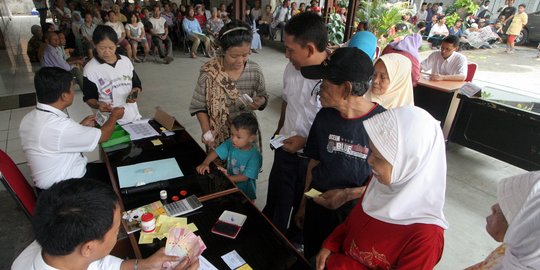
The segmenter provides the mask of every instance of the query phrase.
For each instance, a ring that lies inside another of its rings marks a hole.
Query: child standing
[[[256,199],[256,180],[262,164],[262,156],[253,144],[257,138],[258,125],[257,120],[253,114],[249,113],[243,113],[234,118],[230,127],[231,136],[208,155],[201,165],[197,166],[196,170],[200,175],[210,171],[209,164],[218,157],[223,160],[226,160],[227,169],[217,167],[252,200]]]

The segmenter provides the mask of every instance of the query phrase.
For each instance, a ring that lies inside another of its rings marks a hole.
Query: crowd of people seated
[[[91,37],[96,26],[103,24],[111,26],[117,32],[121,54],[125,54],[130,60],[137,63],[146,61],[150,54],[157,54],[166,65],[173,61],[172,52],[173,46],[184,46],[184,40],[190,40],[189,52],[192,58],[197,57],[200,43],[204,44],[204,52],[207,57],[213,56],[218,46],[215,42],[216,36],[220,29],[234,17],[232,6],[223,3],[216,7],[207,7],[202,3],[191,5],[187,5],[166,1],[135,1],[135,3],[119,0],[96,1],[95,3],[88,1],[77,2],[72,0],[67,6],[65,0],[57,0],[49,1],[49,7],[45,0],[36,2],[44,11],[45,17],[48,9],[54,23],[48,23],[44,20],[39,21],[43,35],[34,39],[28,49],[28,54],[32,62],[41,62],[38,54],[45,46],[38,41],[43,43],[48,39],[47,35],[48,29],[61,32],[66,36],[67,42],[66,48],[73,49],[73,55],[88,60],[92,58],[95,48]],[[255,35],[273,39],[277,30],[281,29],[291,16],[307,11],[316,11],[320,13],[317,0],[313,0],[309,6],[302,2],[299,6],[295,2],[285,1],[274,9],[271,5],[261,7],[261,1],[257,0],[252,7],[248,6],[246,10],[246,21],[252,28]],[[261,47],[260,37],[256,37],[252,49],[256,53]],[[37,34],[38,28],[34,25],[32,32]]]

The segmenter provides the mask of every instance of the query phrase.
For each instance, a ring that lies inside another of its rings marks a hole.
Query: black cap
[[[359,49],[355,47],[338,48],[331,56],[320,65],[302,67],[301,72],[304,77],[308,79],[327,79],[335,83],[342,83],[346,81],[355,82],[364,82],[370,80],[374,72],[373,63],[370,57]]]

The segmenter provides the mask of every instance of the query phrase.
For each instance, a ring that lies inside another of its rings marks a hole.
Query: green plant
[[[358,10],[356,12],[356,22],[367,21],[370,29],[381,43],[380,46],[384,47],[387,42],[391,41],[397,37],[406,35],[411,33],[412,24],[407,25],[408,30],[396,32],[392,29],[398,24],[403,24],[402,16],[407,13],[413,13],[407,2],[398,2],[394,4],[389,3],[385,0],[374,0],[370,1],[364,1],[360,2]]]
[[[479,5],[473,0],[456,0],[453,6],[457,9],[463,8],[464,9],[469,13],[471,14],[475,14],[479,8]]]
[[[345,25],[341,20],[341,19],[340,15],[334,12],[334,13],[329,14],[329,22],[327,25],[328,34],[329,42],[334,45],[335,45],[339,44],[343,42],[344,35]]]
[[[339,7],[343,8],[343,7],[347,8],[349,4],[349,0],[337,0],[337,2],[336,2]]]
[[[452,15],[448,15],[444,18],[446,19],[446,24],[448,27],[452,27],[460,18],[459,14],[455,13],[450,14]]]

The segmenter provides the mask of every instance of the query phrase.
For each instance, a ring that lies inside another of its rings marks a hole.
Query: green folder
[[[104,142],[101,144],[103,148],[106,148],[131,141],[129,134],[119,125],[117,124],[115,127],[115,129],[112,134],[108,141]]]

